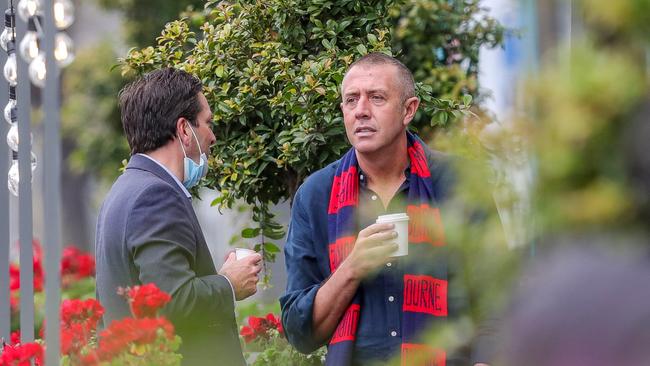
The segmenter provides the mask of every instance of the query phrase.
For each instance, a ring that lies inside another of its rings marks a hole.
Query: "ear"
[[[185,145],[185,146],[189,146],[190,142],[191,134],[186,131],[186,126],[189,122],[186,118],[182,117],[179,117],[176,122],[176,134],[179,138],[181,143]]]
[[[404,104],[404,108],[405,116],[404,114],[403,124],[405,127],[408,126],[413,119],[416,113],[419,106],[420,100],[416,97],[411,97],[406,100]]]

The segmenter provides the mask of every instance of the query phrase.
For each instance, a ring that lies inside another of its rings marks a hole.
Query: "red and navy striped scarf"
[[[410,160],[410,176],[407,203],[407,213],[409,217],[409,255],[405,260],[403,280],[404,293],[402,306],[401,353],[402,365],[426,365],[443,366],[446,362],[445,350],[417,342],[419,337],[424,329],[436,322],[444,321],[447,316],[447,261],[443,259],[445,241],[439,209],[435,203],[433,185],[422,141],[414,135],[407,132],[408,156]],[[334,177],[328,212],[328,234],[330,267],[332,274],[352,250],[359,230],[357,226],[357,213],[359,193],[359,172],[357,159],[354,149],[350,149],[342,158]],[[351,364],[359,320],[362,310],[361,305],[362,291],[359,289],[340,321],[329,343],[326,365],[344,366]]]

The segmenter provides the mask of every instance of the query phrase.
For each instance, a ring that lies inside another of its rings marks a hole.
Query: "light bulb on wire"
[[[20,142],[19,139],[19,135],[18,126],[17,124],[13,124],[9,130],[7,134],[7,144],[11,150],[16,151],[18,151]],[[33,143],[33,136],[30,132],[30,143]]]
[[[15,53],[11,53],[8,57],[3,69],[3,73],[5,78],[10,86],[17,86],[17,70],[16,57]],[[13,48],[12,41],[8,47]]]
[[[73,61],[75,57],[74,52],[74,46],[72,41],[68,35],[64,32],[58,32],[55,37],[55,43],[54,56],[58,66],[62,68],[67,66]]]
[[[17,110],[16,91],[16,87],[11,86],[13,87],[9,87],[9,99],[7,104],[4,109],[4,117],[7,123],[11,125],[15,124],[17,120]]]
[[[11,125],[14,125],[16,121],[16,115],[17,103],[15,99],[9,99],[8,103],[7,104],[4,109],[4,118],[7,123]]]
[[[19,44],[18,50],[21,56],[25,61],[29,63],[37,57],[40,51],[40,44],[39,36],[37,30],[36,23],[41,21],[41,17],[35,16],[28,19],[28,30],[23,37]]]
[[[20,0],[17,6],[17,11],[19,15],[23,21],[27,22],[29,18],[38,14],[41,10],[41,4],[40,0]]]
[[[74,14],[74,6],[72,0],[55,0],[53,6],[53,12],[55,25],[57,29],[62,30],[67,28],[73,23],[75,19]]]
[[[15,40],[15,15],[8,8],[5,12],[5,26],[3,30],[0,34],[0,47],[5,51],[9,50],[7,47],[9,42]]]
[[[16,151],[18,151],[19,145],[19,134],[17,124],[13,124],[15,125],[12,125],[7,134],[6,139],[7,144],[11,150]]]
[[[44,54],[42,52],[29,64],[28,73],[31,81],[34,85],[38,87],[43,88],[45,84],[46,73],[46,69],[45,58]]]
[[[8,186],[9,190],[13,195],[17,197],[19,192],[19,183],[20,179],[19,174],[19,166],[16,154],[14,154],[14,159],[8,172]],[[37,161],[36,156],[32,151],[31,156],[31,169],[32,173],[34,172],[37,166]],[[31,176],[33,182],[33,174]]]
[[[13,160],[10,168],[8,172],[8,188],[11,193],[18,198],[19,174],[18,160],[16,159],[14,160]]]

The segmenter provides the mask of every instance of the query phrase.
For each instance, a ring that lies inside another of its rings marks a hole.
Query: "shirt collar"
[[[365,189],[366,187],[367,189],[367,180],[365,176],[365,174],[361,168],[359,166],[359,175],[360,187]],[[404,171],[405,177],[405,179],[404,184],[408,184],[410,180],[411,170],[411,165],[410,161],[409,161]]]
[[[191,199],[191,195],[190,193],[181,182],[167,167],[156,160],[150,156],[147,155],[142,153],[139,153],[135,155],[140,155],[145,157],[149,159],[157,164],[165,170],[174,180],[182,190],[186,197]]]

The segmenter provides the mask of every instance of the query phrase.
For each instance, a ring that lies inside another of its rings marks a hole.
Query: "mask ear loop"
[[[184,149],[182,141],[181,142],[180,138],[179,136],[179,141],[181,145],[180,145],[182,150],[184,154],[184,157],[187,157],[187,155]]]
[[[203,154],[201,149],[200,144],[196,135],[191,125],[189,126],[191,130],[195,140],[199,149],[200,157]],[[189,122],[188,123],[189,125]]]
[[[189,126],[195,140],[199,149],[200,155],[202,154],[202,150],[199,143],[195,133],[188,121],[188,126]],[[180,141],[180,137],[179,136],[180,145],[185,157],[187,157],[187,155],[184,149],[184,147],[182,141]]]

